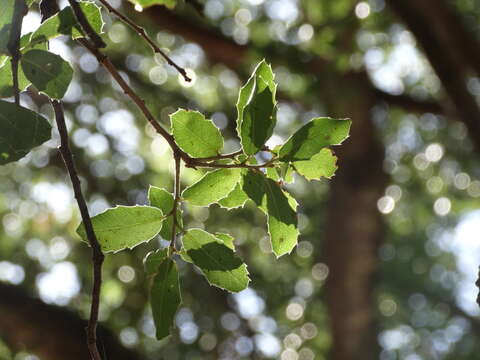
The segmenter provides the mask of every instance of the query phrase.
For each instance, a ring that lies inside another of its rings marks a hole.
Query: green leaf
[[[31,36],[29,46],[33,46],[36,44],[41,43],[62,35],[68,35],[75,39],[82,37],[84,37],[80,26],[77,22],[72,10],[71,7],[67,6],[55,15],[49,18],[44,22],[40,26]],[[104,22],[101,15],[100,7],[89,1],[81,1],[80,5],[89,23],[97,34],[103,33]]]
[[[172,127],[172,133],[176,142],[181,149],[193,157],[208,157],[218,155],[223,147],[223,138],[218,128],[214,125],[212,121],[205,119],[204,115],[196,111],[181,109],[170,115]]]
[[[168,248],[158,250],[149,252],[144,259],[144,263],[145,271],[148,275],[156,274],[160,265],[168,256]]]
[[[215,233],[215,237],[218,239],[222,240],[225,245],[234,251],[235,251],[234,240],[234,239],[231,235],[223,233]]]
[[[193,205],[200,206],[207,206],[224,198],[232,191],[240,180],[242,172],[240,168],[226,168],[222,169],[218,169],[207,173],[197,182],[184,190],[181,197]]]
[[[49,97],[59,99],[63,97],[73,77],[73,70],[69,64],[59,56],[48,51],[37,49],[33,49],[24,54],[21,59],[21,63],[23,71],[27,79],[30,80],[37,90],[49,96]]]
[[[320,180],[322,177],[331,178],[334,174],[337,169],[337,158],[330,149],[324,147],[318,154],[314,155],[311,159],[307,160],[297,161],[293,162],[293,165],[296,171],[307,179],[310,180]]]
[[[11,63],[11,59],[12,58],[8,57],[4,64],[0,66],[0,97],[10,97],[14,95],[13,84],[13,79]],[[20,66],[18,72],[19,90],[23,91],[30,85],[30,81],[26,78]]]
[[[268,229],[270,236],[273,252],[279,257],[290,252],[296,246],[299,232],[297,227],[296,204],[295,200],[287,193],[285,193],[275,181],[266,177],[262,174],[257,172],[249,171],[244,177],[243,189],[254,203],[267,215]]]
[[[218,204],[222,207],[230,210],[231,209],[237,208],[239,207],[243,207],[245,203],[249,198],[247,194],[243,191],[242,186],[243,183],[241,179],[240,181],[230,193],[224,198],[218,201]]]
[[[326,117],[322,117],[314,119],[302,127],[294,134],[290,138],[279,150],[279,156],[281,161],[286,161],[307,160],[316,154],[320,152],[321,149],[331,145],[339,145],[348,137],[351,124],[351,120],[345,119],[334,119]]]
[[[241,140],[243,149],[246,154],[252,155],[261,150],[265,143],[273,133],[273,129],[276,123],[276,117],[274,113],[276,103],[275,99],[276,89],[276,85],[274,81],[274,76],[271,68],[264,60],[258,64],[251,77],[240,91],[237,106],[238,117],[237,120],[237,131]]]
[[[190,229],[185,234],[183,238],[183,246],[188,257],[202,272],[210,284],[232,292],[238,292],[246,288],[250,280],[246,266],[235,254],[231,247],[230,240],[226,239],[224,234],[220,235],[222,237],[217,237],[200,229]]]
[[[14,9],[15,0],[3,0],[1,5],[2,9],[0,13],[0,53],[9,55],[10,54],[7,48],[7,44],[9,40],[10,34],[10,30]]]
[[[148,192],[148,197],[150,205],[159,208],[166,215],[170,214],[173,208],[174,200],[173,194],[162,188],[160,188],[150,185]],[[172,236],[173,218],[173,214],[165,218],[162,228],[160,232],[161,237],[167,240],[171,240]],[[181,209],[177,208],[177,223],[179,226],[177,233],[183,228],[183,224],[182,213]]]
[[[128,0],[131,2],[139,5],[143,8],[144,8],[156,5],[163,5],[171,9],[175,7],[177,3],[177,0]]]
[[[144,242],[148,241],[158,234],[161,229],[164,218],[161,210],[157,208],[148,206],[117,206],[95,216],[91,219],[97,239],[101,247],[103,252],[117,252],[126,248],[132,248]],[[77,233],[81,236],[83,240],[88,241],[83,222],[77,227]]]
[[[181,303],[181,299],[179,279],[178,269],[175,263],[172,259],[167,258],[161,262],[154,277],[150,291],[150,301],[154,323],[156,328],[156,336],[158,340],[160,340],[170,335],[170,330],[174,325],[175,315]]]
[[[0,165],[18,160],[24,156],[32,149],[50,139],[51,135],[51,127],[48,121],[44,117],[39,114],[10,102],[0,101]]]

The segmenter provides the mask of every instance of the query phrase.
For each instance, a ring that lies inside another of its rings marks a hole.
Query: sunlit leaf
[[[229,239],[225,238],[226,234],[222,234],[217,237],[200,229],[189,229],[183,237],[183,247],[188,257],[202,272],[210,284],[232,292],[237,292],[246,288],[250,280],[246,266],[235,254],[232,248],[233,241]]]
[[[55,15],[49,18],[44,22],[40,26],[32,35],[28,46],[32,46],[38,43],[45,42],[56,37],[63,35],[69,35],[74,39],[84,37],[80,25],[78,24],[71,8],[68,6]],[[99,34],[103,33],[103,27],[104,23],[101,14],[100,8],[92,2],[88,1],[81,1],[80,5],[89,23],[94,31]]]
[[[168,256],[168,248],[158,250],[149,252],[144,259],[144,263],[145,271],[148,275],[156,274],[160,265]]]
[[[245,203],[249,198],[247,194],[243,191],[242,184],[242,180],[240,180],[240,181],[230,193],[224,198],[218,201],[218,204],[222,207],[228,209],[232,209],[240,207],[243,207]]]
[[[170,330],[174,325],[175,315],[181,303],[181,299],[178,268],[172,259],[166,258],[159,265],[153,280],[150,291],[150,301],[154,323],[156,328],[156,337],[159,341],[169,335],[170,335]]]
[[[275,108],[276,103],[275,99],[276,87],[274,80],[274,76],[270,66],[264,60],[258,64],[251,77],[240,91],[237,106],[237,129],[242,145],[243,150],[247,154],[252,155],[260,151],[272,134],[276,123]]]
[[[241,169],[237,168],[227,168],[223,169],[218,169],[207,173],[198,181],[183,191],[182,198],[193,205],[200,206],[207,206],[224,198],[232,192],[232,191],[240,180],[241,176]]]
[[[171,240],[172,236],[173,219],[173,215],[168,216],[166,215],[170,214],[173,208],[174,200],[173,194],[162,188],[159,188],[154,186],[150,186],[148,192],[148,197],[150,205],[158,208],[162,210],[163,214],[167,216],[164,221],[160,234],[163,238],[167,240]],[[179,228],[175,229],[179,232],[183,226],[182,212],[180,208],[177,208],[177,223]]]
[[[96,237],[101,247],[104,252],[116,252],[128,248],[132,248],[144,242],[148,241],[158,234],[161,229],[164,217],[162,211],[158,208],[147,206],[119,206],[117,207],[108,209],[104,212],[92,217],[92,221]],[[81,236],[83,240],[88,241],[83,222],[77,227],[77,233]]]
[[[244,176],[243,189],[250,199],[267,215],[268,229],[270,236],[273,251],[278,257],[290,252],[296,246],[299,232],[297,226],[296,204],[288,194],[283,191],[275,181],[257,172],[250,171]]]
[[[10,102],[0,101],[0,165],[18,160],[24,156],[32,149],[40,145],[51,138],[51,127],[48,121],[44,117],[39,114]]]
[[[52,53],[44,50],[37,49],[33,49],[24,54],[21,59],[21,63],[22,69],[27,79],[30,80],[37,90],[44,93],[50,97],[58,99],[62,98],[67,90],[73,76],[73,70],[69,64],[58,55]]]
[[[139,5],[143,8],[156,5],[163,5],[171,9],[175,7],[177,3],[177,0],[128,0],[131,2]]]
[[[13,84],[13,79],[11,63],[11,58],[9,57],[4,64],[0,66],[0,97],[10,97],[14,95]],[[21,67],[18,67],[18,78],[19,90],[22,91],[26,89],[30,85],[30,81],[26,78]]]
[[[348,137],[351,123],[349,119],[334,119],[326,117],[322,117],[314,119],[302,127],[294,134],[290,138],[279,150],[279,154],[280,160],[285,161],[307,160],[319,153],[321,149],[331,145],[339,145]]]
[[[293,162],[293,165],[297,172],[309,180],[319,180],[323,177],[327,178],[331,178],[334,174],[337,168],[336,161],[337,163],[337,158],[330,149],[324,147],[318,154],[314,155],[311,159],[298,161]]]
[[[223,147],[223,138],[218,128],[214,125],[212,121],[205,119],[204,115],[196,111],[181,109],[170,115],[172,127],[172,133],[176,142],[181,149],[193,157],[208,157],[218,155]]]

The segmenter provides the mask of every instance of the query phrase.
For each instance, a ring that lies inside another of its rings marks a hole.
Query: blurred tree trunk
[[[378,265],[377,252],[384,230],[384,225],[376,205],[377,201],[382,195],[386,182],[386,177],[382,170],[383,166],[384,149],[377,139],[376,131],[371,118],[371,111],[376,99],[372,91],[366,91],[365,86],[368,81],[363,74],[344,75],[332,72],[328,80],[323,79],[325,91],[321,95],[325,96],[329,114],[336,117],[349,117],[353,120],[350,138],[338,149],[339,169],[332,182],[330,195],[325,249],[321,255],[328,265],[329,273],[326,284],[326,298],[332,333],[331,360],[378,359],[377,331],[375,303],[373,295],[375,273]]]
[[[72,312],[60,307],[46,304],[41,301],[30,296],[20,287],[7,285],[0,282],[0,338],[14,351],[26,350],[38,356],[42,359],[55,360],[85,360],[90,358],[86,342],[85,328],[87,321],[81,319]],[[125,360],[140,360],[141,358],[138,354],[120,344],[116,337],[104,327],[99,327],[98,335],[100,350],[106,359]]]

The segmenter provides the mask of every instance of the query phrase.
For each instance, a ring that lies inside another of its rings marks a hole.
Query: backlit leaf
[[[200,206],[207,206],[224,198],[232,192],[232,191],[240,180],[242,172],[240,168],[225,168],[223,169],[218,169],[207,173],[198,181],[183,191],[182,198],[193,205]]]
[[[264,60],[258,64],[250,78],[245,85],[240,91],[237,103],[237,131],[241,140],[243,150],[247,154],[252,155],[260,151],[272,134],[276,123],[275,108],[276,103],[275,99],[276,87],[274,80],[274,76],[270,66]]]
[[[150,291],[150,301],[154,323],[156,328],[156,337],[159,341],[169,335],[170,335],[170,330],[174,325],[175,315],[181,303],[181,299],[178,268],[172,259],[166,258],[159,265],[153,280]]]
[[[285,193],[275,181],[257,172],[250,171],[244,176],[243,189],[250,199],[267,215],[268,231],[270,235],[272,248],[277,257],[278,257],[290,252],[296,246],[299,232],[297,226],[296,203],[287,193]]]
[[[37,49],[33,49],[24,54],[21,59],[21,63],[22,69],[27,79],[30,80],[37,90],[47,95],[52,98],[59,99],[63,97],[73,77],[73,70],[69,64],[59,56],[48,51]]]
[[[224,234],[216,236],[199,229],[189,229],[183,237],[183,247],[188,257],[202,272],[210,284],[232,292],[238,292],[246,288],[250,280],[246,266],[235,254],[231,246],[234,242],[229,239],[226,239]]]
[[[279,150],[279,154],[280,160],[285,161],[307,160],[319,153],[321,149],[331,145],[339,145],[348,137],[351,121],[347,119],[334,119],[326,117],[322,117],[314,119],[302,127],[294,134],[290,138]]]
[[[323,177],[327,178],[331,178],[334,174],[337,168],[336,161],[337,163],[337,158],[330,149],[324,147],[318,154],[314,155],[311,159],[298,161],[293,162],[293,165],[297,172],[309,180],[319,180]]]
[[[48,121],[44,117],[39,114],[10,102],[0,101],[0,165],[18,160],[24,156],[32,149],[40,145],[51,138],[51,127]]]
[[[158,234],[161,229],[164,218],[161,210],[157,208],[148,206],[119,206],[117,207],[108,209],[104,212],[92,217],[92,222],[97,239],[101,247],[103,252],[116,252],[128,248],[132,248],[144,242],[148,241]],[[88,241],[83,223],[83,221],[77,229],[77,233],[81,236],[83,240]]]
[[[212,121],[205,119],[204,115],[196,111],[181,109],[170,115],[172,127],[172,133],[176,142],[181,149],[193,157],[208,157],[218,155],[223,147],[223,138],[218,128],[214,125]]]
[[[173,219],[173,215],[168,216],[171,212],[173,208],[174,200],[173,194],[162,188],[159,188],[154,186],[150,186],[148,193],[148,197],[150,205],[159,208],[163,213],[166,217],[163,224],[160,234],[165,240],[171,240],[172,236]],[[176,232],[179,232],[183,226],[182,212],[180,208],[177,208],[177,221],[178,227]]]

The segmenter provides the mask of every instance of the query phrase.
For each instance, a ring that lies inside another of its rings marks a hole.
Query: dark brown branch
[[[21,55],[19,48],[20,48],[20,41],[21,31],[23,19],[26,14],[28,10],[25,0],[17,0],[15,2],[12,21],[11,26],[9,39],[7,44],[7,48],[12,56],[11,65],[12,69],[12,73],[14,96],[16,105],[19,105],[19,97],[18,68],[19,63]]]
[[[61,144],[59,148],[72,184],[75,196],[81,215],[88,241],[92,249],[93,275],[93,282],[92,297],[89,322],[87,328],[87,342],[92,360],[102,360],[97,347],[96,334],[102,278],[102,266],[104,258],[100,245],[96,237],[89,214],[88,208],[81,189],[81,184],[77,172],[69,145],[68,132],[66,126],[62,104],[56,100],[52,100],[52,105],[54,109],[56,122],[60,136]]]
[[[40,10],[42,17],[41,21],[42,23],[50,17],[56,14],[60,11],[57,1],[58,0],[42,0],[40,4]]]
[[[404,109],[408,111],[419,113],[428,113],[443,114],[445,110],[438,102],[434,101],[426,101],[418,100],[408,95],[393,95],[385,92],[376,88],[371,88],[375,96],[390,105],[397,106]]]
[[[93,29],[89,23],[88,20],[80,7],[79,3],[75,0],[68,0],[70,4],[76,19],[79,24],[84,32],[97,48],[105,48],[106,46],[105,42],[102,39]]]
[[[157,133],[163,137],[167,141],[175,156],[180,158],[184,161],[186,166],[194,168],[198,167],[213,168],[243,168],[258,169],[266,167],[273,167],[274,158],[264,164],[256,165],[251,165],[242,163],[232,164],[220,164],[200,161],[201,159],[192,158],[178,146],[174,140],[174,137],[166,130],[162,126],[156,119],[145,104],[144,100],[140,98],[137,94],[126,82],[121,76],[116,68],[106,55],[105,55],[86,39],[78,39],[77,41],[80,43],[96,57],[98,61],[112,76],[127,96],[131,98],[144,115],[148,122],[153,126]],[[227,156],[231,156],[231,154],[226,154]]]
[[[444,88],[455,106],[457,112],[459,117],[466,125],[477,149],[480,150],[480,110],[474,98],[468,91],[466,87],[466,70],[464,62],[459,62],[455,52],[457,48],[447,37],[443,36],[441,32],[435,30],[431,24],[436,24],[435,15],[430,12],[430,8],[422,1],[412,0],[387,0],[386,2],[407,25],[423,48],[428,59],[441,81]],[[448,29],[448,31],[457,31],[454,29]]]
[[[196,158],[195,159],[195,160],[200,161],[211,161],[225,159],[231,159],[236,158],[234,157],[243,153],[243,152],[241,149],[237,151],[232,153],[227,154],[223,154],[215,156],[210,157]]]
[[[118,11],[113,7],[105,0],[99,0],[109,11],[114,14],[122,21],[130,27],[136,32],[149,44],[152,49],[154,53],[158,53],[164,58],[166,62],[177,70],[183,77],[187,82],[191,82],[191,78],[187,74],[185,70],[174,62],[169,56],[158,47],[155,43],[147,34],[144,28],[139,26],[124,15]]]

